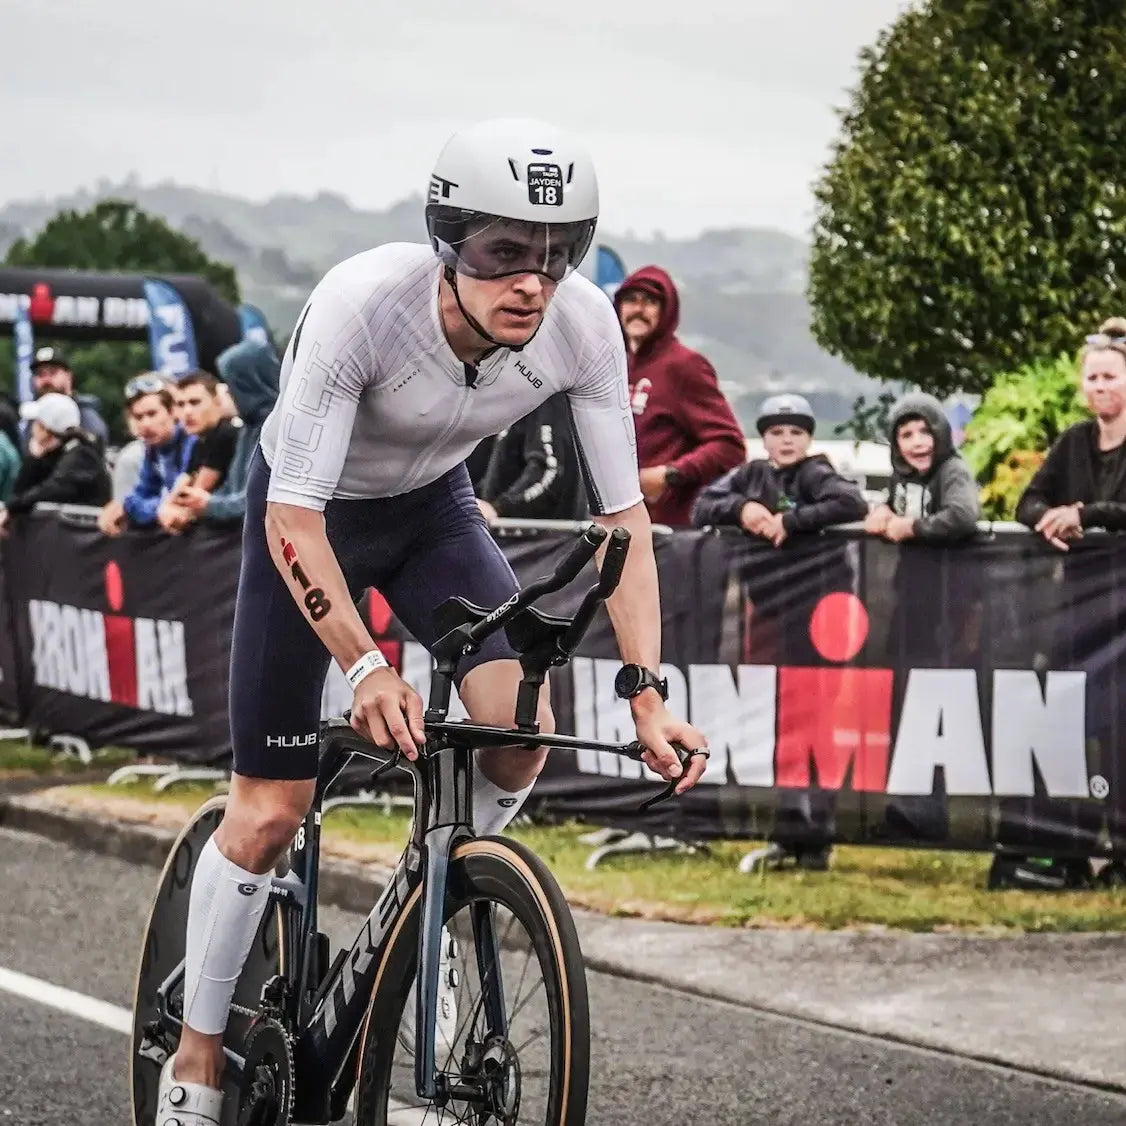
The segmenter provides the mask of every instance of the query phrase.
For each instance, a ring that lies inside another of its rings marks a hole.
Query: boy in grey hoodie
[[[938,400],[925,393],[911,393],[901,398],[890,411],[888,430],[893,471],[886,499],[868,514],[865,530],[895,543],[912,540],[933,545],[967,540],[975,534],[979,511],[978,488],[968,467],[953,446],[951,428]],[[900,667],[945,667],[976,647],[974,624],[980,577],[971,560],[955,552],[920,552],[898,558],[893,585],[894,608],[889,624],[888,649]],[[945,841],[948,836],[948,808],[942,782],[930,795],[899,796],[889,801],[885,811],[886,826],[893,841]],[[901,707],[903,688],[899,686],[896,693]]]
[[[891,409],[888,427],[893,471],[886,499],[870,512],[865,522],[865,530],[894,542],[912,539],[949,542],[965,539],[974,534],[980,510],[977,485],[967,465],[954,448],[951,428],[938,400],[929,394],[915,392],[903,396]]]

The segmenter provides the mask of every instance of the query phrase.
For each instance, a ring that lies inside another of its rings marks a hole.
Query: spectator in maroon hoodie
[[[746,460],[745,438],[719,385],[713,368],[706,358],[681,344],[675,334],[679,321],[679,298],[671,277],[659,267],[646,266],[627,277],[615,295],[615,304],[627,343],[630,391],[635,423],[641,489],[654,523],[689,527],[693,505],[699,490]]]

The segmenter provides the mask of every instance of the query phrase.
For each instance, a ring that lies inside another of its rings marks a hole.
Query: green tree
[[[89,212],[63,211],[55,215],[33,238],[17,240],[9,249],[5,262],[9,266],[78,269],[112,272],[197,275],[210,282],[221,295],[235,305],[239,300],[238,281],[233,267],[210,259],[196,241],[172,228],[163,219],[148,214],[131,202],[110,199],[98,202]],[[99,396],[104,415],[116,439],[125,437],[122,407],[124,382],[132,375],[147,368],[151,362],[148,345],[109,341],[77,346],[59,342],[70,358],[78,391]],[[0,384],[11,389],[13,363],[9,349],[0,349]],[[36,345],[51,342],[37,336]]]
[[[1015,369],[1032,357],[1073,350],[1081,334],[1119,308],[1119,275],[1126,266],[1126,25],[1122,0],[929,0],[902,15],[861,58],[861,79],[842,118],[842,134],[819,184],[809,283],[814,335],[822,345],[873,377],[916,383],[936,393],[985,390],[994,372]]]
[[[1054,360],[1033,362],[997,378],[986,393],[968,425],[961,452],[982,487],[983,513],[993,519],[1013,519],[1020,496],[1051,446],[1069,425],[1090,416],[1079,396],[1078,365],[1074,357],[1063,353]]]

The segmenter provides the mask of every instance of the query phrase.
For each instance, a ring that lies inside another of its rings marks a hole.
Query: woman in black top
[[[1061,550],[1068,551],[1068,541],[1080,538],[1086,528],[1098,527],[1109,530],[1126,530],[1126,456],[1122,453],[1126,437],[1126,318],[1113,318],[1102,325],[1098,334],[1087,338],[1082,359],[1081,385],[1093,418],[1073,425],[1059,438],[1020,499],[1016,518],[1043,536],[1049,543]]]
[[[1120,688],[1126,681],[1126,610],[1114,570],[1115,555],[1099,550],[1070,550],[1089,528],[1126,531],[1126,317],[1104,321],[1098,334],[1088,337],[1082,353],[1081,388],[1093,417],[1072,426],[1059,437],[1019,501],[1016,518],[1069,557],[1056,576],[1054,606],[1037,605],[1033,611],[1050,616],[1047,663],[1052,670],[1081,670],[1086,673],[1085,730],[1089,773],[1115,779],[1121,754],[1117,743],[1126,729],[1126,698]],[[1121,874],[1122,843],[1126,838],[1126,795],[1118,785],[1103,802],[1045,798],[1005,799],[1000,802],[999,842],[1013,851],[995,859],[991,884],[1021,883],[1022,874],[1031,869],[1035,886],[1077,886],[1091,879],[1087,858],[1100,852],[1099,835],[1109,829],[1115,863],[1111,870]],[[1037,842],[1053,860],[1047,867],[1029,868],[1025,838],[1032,824]],[[1035,586],[1037,600],[1043,600],[1043,587]]]

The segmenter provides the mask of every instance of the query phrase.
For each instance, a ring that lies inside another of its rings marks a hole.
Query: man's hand
[[[640,487],[644,498],[648,501],[653,501],[659,498],[667,489],[666,472],[666,467],[661,466],[640,469]]]
[[[740,511],[740,526],[750,534],[765,535],[765,528],[773,516],[769,509],[757,501],[749,501],[744,503]]]
[[[201,516],[208,504],[211,494],[206,490],[184,483],[173,492],[172,499],[176,505],[188,511],[195,518]]]
[[[97,523],[100,531],[106,536],[116,536],[124,530],[126,522],[126,516],[122,504],[116,500],[112,500],[102,507],[97,518]]]
[[[783,521],[784,514],[778,513],[770,516],[763,524],[761,534],[771,542],[775,548],[780,547],[787,538],[788,534]]]
[[[885,533],[888,523],[895,514],[889,506],[881,504],[869,512],[864,522],[864,529],[867,533],[881,535]]]
[[[643,696],[653,695],[658,702],[640,708],[635,715],[636,738],[646,749],[642,756],[644,763],[667,781],[679,780],[675,793],[681,794],[695,786],[706,769],[707,759],[703,756],[694,756],[689,761],[687,773],[683,773],[678,756],[671,745],[675,740],[689,750],[706,749],[706,741],[703,735],[691,725],[670,713],[653,690],[644,691]]]
[[[492,524],[499,518],[499,514],[493,505],[489,502],[478,497],[476,501],[479,510],[485,519],[487,523]]]
[[[386,747],[397,746],[407,758],[413,761],[417,758],[418,750],[425,741],[422,700],[418,693],[403,681],[394,669],[384,668],[370,673],[361,680],[355,689],[350,718],[350,724],[359,734],[377,745]]]
[[[1053,507],[1045,512],[1035,526],[1035,531],[1041,534],[1047,542],[1062,551],[1070,550],[1065,540],[1082,538],[1083,534],[1080,511],[1082,503]]]
[[[907,517],[895,515],[888,520],[883,532],[884,537],[891,542],[898,543],[914,537],[914,519]]]
[[[193,514],[168,498],[160,503],[157,513],[157,522],[162,529],[170,534],[178,534],[192,523]]]

